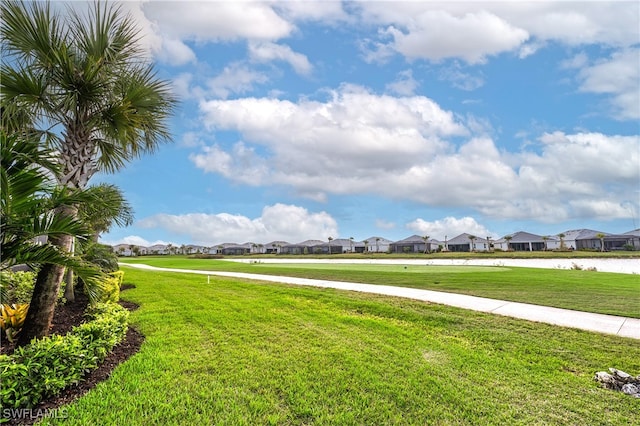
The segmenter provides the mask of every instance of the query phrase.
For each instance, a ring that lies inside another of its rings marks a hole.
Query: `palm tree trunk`
[[[65,287],[64,298],[69,302],[75,302],[74,276],[73,271],[68,269],[65,275],[65,281],[66,283]],[[71,247],[70,252],[73,254],[75,251],[75,238],[72,238]]]
[[[44,264],[41,268],[37,275],[35,286],[26,318],[18,340],[16,346],[23,346],[29,344],[33,338],[40,338],[48,335],[51,324],[60,287],[64,274],[65,268],[61,266],[52,264]],[[61,247],[67,247],[71,244],[72,236],[62,236],[57,238],[51,238],[53,243]]]

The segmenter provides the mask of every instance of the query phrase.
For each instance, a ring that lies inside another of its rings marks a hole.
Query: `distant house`
[[[634,244],[638,244],[640,248],[640,243],[635,243],[638,239],[634,237],[633,232],[624,234],[613,234],[587,229],[574,230],[566,231],[563,238],[565,246],[570,249],[583,250],[602,250],[602,243],[604,243],[604,251],[617,250],[624,250],[627,246],[636,247]]]
[[[118,244],[120,245],[113,246],[113,250],[116,255],[128,257],[133,256],[144,255],[148,254],[148,249],[147,247],[129,244]]]
[[[404,239],[394,242],[389,245],[390,252],[395,253],[421,253],[435,251],[433,250],[437,249],[439,244],[437,240],[431,239],[427,241],[422,237],[417,235],[413,235]]]
[[[314,252],[313,248],[316,246],[322,245],[324,242],[320,240],[308,240],[295,244],[289,244],[281,246],[281,254],[289,254],[296,255],[309,254],[313,254]]]
[[[279,254],[283,246],[289,245],[291,244],[285,241],[273,241],[266,244],[264,244],[264,247],[265,253],[270,254]]]
[[[630,231],[623,234],[623,235],[628,236],[629,240],[629,246],[634,250],[640,250],[640,229],[635,229],[637,230]]]
[[[472,239],[468,237],[475,237],[472,235],[467,233],[463,233],[447,241],[445,249],[449,251],[456,252],[486,251],[490,251],[490,241],[486,239],[480,237],[476,237]]]
[[[364,243],[358,242],[348,239],[335,239],[329,242],[323,242],[314,246],[313,247],[313,253],[318,254],[333,254],[348,253],[354,251],[359,247],[360,252],[364,252]]]
[[[382,237],[377,236],[374,236],[364,239],[363,241],[364,252],[365,251],[369,253],[375,252],[376,253],[384,253],[389,251],[390,245],[393,241]]]
[[[559,239],[556,237],[545,237],[529,233],[522,231],[520,231],[504,237],[493,242],[494,248],[506,251],[538,251],[551,250],[559,247]],[[505,237],[511,237],[510,240]]]
[[[168,247],[165,245],[160,244],[156,244],[149,247],[147,249],[148,254],[155,255],[164,255],[169,254]]]

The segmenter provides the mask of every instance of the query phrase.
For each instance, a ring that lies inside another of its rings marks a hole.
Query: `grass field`
[[[146,257],[121,259],[129,263],[143,263],[160,267],[190,269],[217,270],[291,276],[309,278],[408,287],[467,294],[477,296],[591,312],[640,318],[640,278],[636,275],[607,273],[575,270],[556,270],[519,268],[464,266],[460,267],[444,266],[407,266],[398,265],[338,264],[275,264],[261,263],[245,264],[220,260],[190,259],[178,256],[160,257]]]
[[[116,369],[110,378],[66,409],[67,419],[48,419],[42,424],[87,425],[196,425],[205,424],[248,425],[540,425],[639,425],[637,400],[599,387],[593,380],[594,372],[614,367],[639,375],[640,359],[637,340],[573,330],[436,305],[381,296],[216,278],[209,285],[202,275],[141,271],[126,268],[125,282],[137,285],[122,296],[141,305],[132,315],[133,325],[147,337],[140,353]],[[509,271],[489,273],[498,278]],[[472,277],[477,272],[457,275]]]

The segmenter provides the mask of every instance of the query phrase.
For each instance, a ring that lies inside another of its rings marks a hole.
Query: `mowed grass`
[[[122,259],[126,263],[143,263],[160,267],[173,268],[228,271],[291,276],[318,279],[409,287],[456,293],[598,313],[640,318],[640,276],[636,275],[598,272],[579,270],[538,269],[530,268],[467,266],[421,266],[349,264],[280,264],[258,263],[247,264],[220,260],[192,259],[176,256],[163,257],[146,257]]]
[[[42,424],[89,425],[395,425],[563,425],[639,424],[636,399],[600,387],[593,379],[594,372],[614,367],[639,375],[640,371],[639,341],[534,323],[397,298],[320,289],[212,278],[210,285],[204,275],[141,271],[126,268],[125,282],[138,286],[123,293],[123,298],[139,303],[142,307],[132,314],[132,322],[147,337],[140,352],[115,370],[111,377],[78,401],[66,407],[67,419],[47,419]]]

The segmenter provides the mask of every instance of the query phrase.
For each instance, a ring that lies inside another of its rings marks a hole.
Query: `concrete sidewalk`
[[[640,319],[584,312],[550,307],[450,293],[441,292],[411,288],[333,281],[259,274],[213,271],[205,271],[154,267],[142,264],[125,264],[120,265],[142,269],[158,271],[189,273],[213,276],[220,276],[317,287],[370,293],[407,298],[506,316],[560,326],[567,327],[637,339],[640,339]]]

